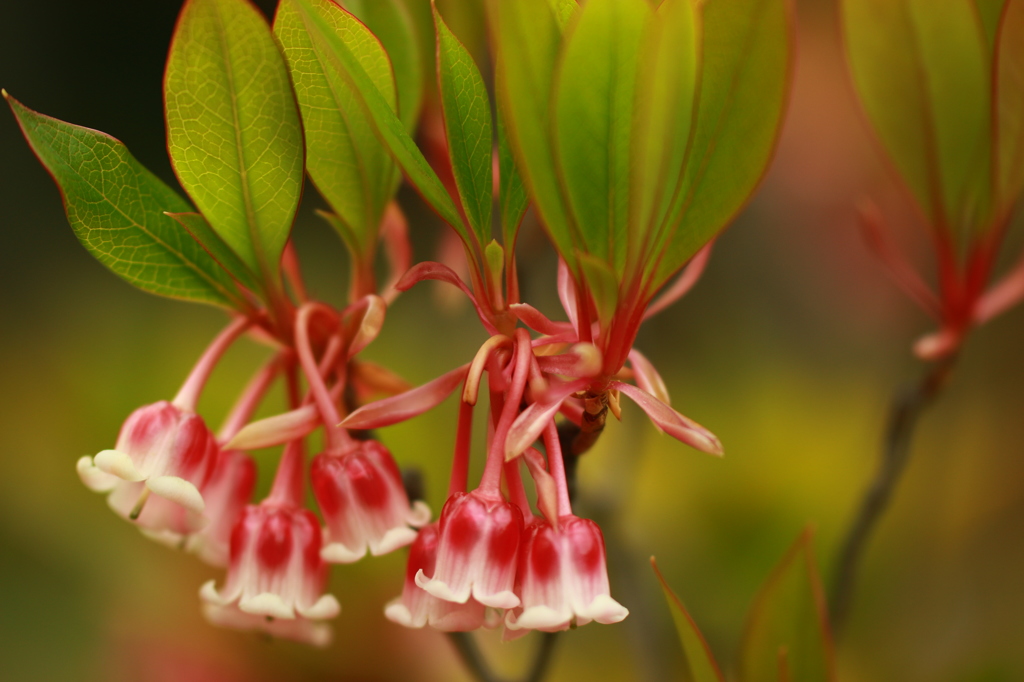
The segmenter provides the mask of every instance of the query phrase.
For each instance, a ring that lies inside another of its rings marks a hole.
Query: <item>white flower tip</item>
[[[430,522],[432,515],[431,508],[423,501],[417,500],[412,503],[409,513],[406,518],[406,522],[411,526],[415,528],[419,528],[425,526]]]
[[[186,537],[180,533],[167,529],[150,529],[140,526],[139,527],[140,532],[146,537],[168,547],[175,549],[181,548]]]
[[[506,619],[506,627],[511,630],[534,630],[555,631],[568,629],[572,615],[567,609],[560,612],[546,605],[536,605],[524,609],[517,619],[510,611]]]
[[[593,600],[589,606],[581,615],[602,624],[610,624],[619,622],[625,619],[628,615],[630,611],[606,594],[599,594]]]
[[[120,451],[108,449],[100,452],[93,458],[94,465],[101,471],[126,481],[133,482],[138,482],[146,479],[145,475],[138,471],[129,455]]]
[[[84,485],[92,491],[101,493],[110,491],[115,487],[119,479],[115,476],[102,471],[95,466],[92,456],[83,456],[76,462],[76,469]]]
[[[306,618],[314,620],[325,620],[334,618],[339,615],[341,608],[340,604],[336,598],[330,594],[324,594],[319,598],[315,604],[307,609],[300,607],[297,609],[300,615]]]
[[[421,628],[427,623],[423,622],[416,622],[413,618],[411,611],[404,604],[400,596],[387,604],[384,610],[384,614],[387,619],[397,624],[410,628]]]
[[[333,632],[329,625],[322,623],[316,623],[309,626],[301,635],[301,640],[317,648],[325,648],[330,644],[333,639]]]
[[[427,577],[423,569],[419,569],[415,577],[415,582],[417,586],[436,598],[455,603],[464,604],[469,600],[471,591],[468,586],[463,593],[456,593],[445,583],[439,580]]]
[[[206,582],[202,585],[199,593],[202,600],[209,604],[217,606],[226,606],[231,601],[222,597],[215,587],[215,580],[211,579]]]
[[[354,551],[342,543],[338,542],[331,542],[324,545],[321,551],[321,558],[326,562],[344,564],[353,563],[363,558],[367,552],[365,547],[360,551]]]
[[[486,606],[502,609],[511,609],[519,606],[521,602],[520,598],[512,591],[506,590],[490,594],[482,594],[477,585],[473,585],[473,597],[478,601]]]
[[[242,612],[251,614],[283,619],[295,619],[295,611],[285,603],[281,597],[273,593],[265,592],[254,596],[241,599],[238,606]]]
[[[175,476],[160,476],[146,480],[146,487],[155,494],[180,505],[188,510],[200,515],[206,507],[202,496],[194,484],[182,478]]]
[[[395,528],[389,529],[379,541],[370,543],[370,551],[375,556],[379,556],[383,555],[410,544],[414,541],[417,535],[416,531],[403,525]]]

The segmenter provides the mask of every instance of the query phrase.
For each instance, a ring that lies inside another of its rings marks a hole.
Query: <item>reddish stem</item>
[[[304,482],[305,454],[301,439],[287,443],[277,469],[271,491],[265,502],[283,506],[304,507]]]
[[[548,464],[550,472],[555,480],[557,490],[558,514],[561,518],[572,513],[567,479],[562,452],[556,426],[553,420],[548,423],[543,436],[548,456]]]
[[[510,427],[518,414],[529,373],[532,350],[529,334],[521,327],[515,330],[516,342],[516,354],[512,379],[494,434],[480,487],[486,490],[498,490],[502,467],[504,460],[504,443]]]
[[[213,370],[227,349],[252,323],[251,319],[239,317],[235,319],[223,330],[214,339],[201,356],[172,402],[177,407],[182,410],[194,412],[202,390]]]
[[[528,524],[532,519],[532,513],[530,505],[522,479],[520,471],[520,458],[504,463],[504,472],[511,501],[519,508],[523,516],[524,522]]]
[[[460,401],[460,409],[458,418],[457,431],[452,471],[448,493],[449,497],[458,492],[466,492],[468,485],[468,472],[471,448],[472,422],[474,405]]]
[[[223,424],[218,437],[221,443],[225,443],[235,436],[250,419],[281,368],[282,354],[278,354],[269,360],[252,378],[242,393]]]
[[[296,320],[295,333],[295,342],[299,360],[323,422],[325,432],[327,451],[337,453],[341,452],[355,445],[345,430],[337,426],[341,420],[338,410],[320,374],[320,370],[311,348],[308,329],[310,317],[317,312],[331,312],[325,305],[310,302],[300,307]]]

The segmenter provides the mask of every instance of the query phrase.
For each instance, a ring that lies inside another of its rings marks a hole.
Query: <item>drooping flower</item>
[[[139,526],[152,534],[166,534],[177,539],[201,529],[203,522],[204,501],[200,491],[211,475],[217,462],[219,451],[215,438],[198,415],[166,401],[161,401],[138,409],[130,415],[123,425],[114,449],[104,450],[93,457],[85,456],[78,461],[77,469],[85,485],[96,492],[109,492],[108,503],[120,516],[137,522]],[[164,500],[148,502],[151,493]]]
[[[244,630],[261,630],[271,635],[305,642],[318,646],[328,645],[332,630],[322,621],[338,616],[340,605],[335,597],[325,593],[329,568],[320,557],[322,539],[320,526],[314,514],[302,506],[304,457],[297,441],[286,448],[270,496],[258,505],[247,506],[232,533],[227,579],[222,589],[217,589],[213,580],[204,584],[200,591],[206,617],[214,624]]]
[[[391,621],[410,628],[420,628],[427,625],[441,631],[468,631],[497,625],[497,619],[492,617],[495,613],[471,597],[463,604],[435,597],[416,584],[416,577],[419,572],[434,575],[440,534],[439,524],[435,522],[421,529],[410,547],[405,579],[402,594],[387,604],[385,608],[385,616]]]
[[[350,563],[361,559],[368,551],[375,556],[385,554],[411,543],[416,537],[415,527],[424,526],[430,519],[431,512],[425,503],[417,501],[411,505],[404,489],[398,468],[390,452],[378,440],[356,441],[355,448],[338,455],[324,452],[313,460],[311,471],[312,487],[326,524],[322,556],[327,562]]]
[[[604,540],[600,528],[591,520],[569,515],[561,517],[557,527],[546,520],[537,520],[526,529],[520,555],[518,579],[521,604],[519,608],[506,612],[505,625],[511,630],[535,629],[549,632],[561,630],[595,621],[606,624],[619,622],[628,615],[628,610],[611,597],[607,572]]]
[[[496,490],[481,488],[471,492],[451,495],[443,508],[439,521],[439,533],[436,562],[431,575],[422,567],[415,574],[415,584],[431,595],[444,600],[464,604],[472,598],[484,605],[496,608],[513,608],[520,603],[514,591],[517,561],[523,526],[522,512],[516,505],[505,500]]]
[[[252,457],[239,450],[222,451],[216,469],[202,492],[206,504],[204,514],[208,521],[204,527],[187,539],[186,549],[196,554],[205,562],[215,566],[227,566],[232,532],[249,502],[256,484],[256,466]]]

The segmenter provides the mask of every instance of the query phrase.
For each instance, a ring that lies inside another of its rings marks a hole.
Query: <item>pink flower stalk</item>
[[[131,520],[150,533],[174,541],[198,530],[203,524],[204,501],[200,491],[211,475],[218,459],[219,448],[213,435],[199,416],[164,400],[138,409],[123,424],[114,449],[102,451],[93,457],[85,456],[78,461],[77,469],[85,485],[96,492],[109,492],[108,503],[121,516]],[[163,499],[163,503],[146,504],[151,494]]]
[[[385,616],[391,621],[410,628],[421,628],[427,625],[442,631],[469,631],[484,627],[495,627],[499,622],[494,616],[495,612],[487,610],[484,605],[471,597],[464,603],[452,602],[432,595],[417,585],[416,578],[420,572],[433,575],[435,571],[440,533],[439,523],[435,522],[421,529],[410,548],[404,584],[402,594],[387,604],[385,608]]]
[[[108,503],[119,515],[136,522],[151,537],[177,545],[183,537],[200,529],[206,521],[201,516],[205,506],[200,490],[212,475],[219,456],[219,445],[195,409],[201,391],[217,363],[227,349],[252,323],[247,319],[239,317],[217,335],[200,358],[172,402],[162,401],[137,409],[123,424],[114,449],[102,451],[93,457],[81,457],[77,463],[77,470],[85,485],[96,492],[109,492]],[[152,493],[159,499],[147,504]]]
[[[586,624],[592,621],[607,624],[619,622],[628,615],[628,610],[611,597],[607,572],[604,540],[600,528],[592,521],[571,515],[560,517],[558,527],[545,520],[537,520],[525,530],[518,570],[520,608],[506,612],[505,625],[512,631],[530,629],[552,632]]]
[[[227,579],[223,588],[217,591],[213,580],[204,584],[200,591],[206,617],[214,624],[244,630],[260,630],[274,636],[305,642],[317,646],[326,646],[331,638],[331,629],[322,621],[338,616],[340,605],[334,596],[325,593],[329,569],[320,556],[322,541],[319,524],[314,514],[302,506],[304,457],[299,442],[288,445],[282,458],[271,494],[261,504],[247,506],[232,533]]]
[[[356,441],[354,448],[338,455],[327,452],[317,456],[313,461],[310,475],[314,493],[326,525],[322,554],[323,560],[335,563],[350,563],[361,559],[368,551],[375,556],[383,555],[413,542],[418,534],[412,529],[429,523],[431,512],[425,503],[417,501],[411,505],[403,486],[399,470],[390,452],[379,441]]]
[[[431,575],[427,575],[428,568],[418,568],[414,578],[417,585],[433,597],[465,605],[472,598],[486,606],[509,609],[517,606],[520,600],[514,593],[517,560],[524,516],[516,505],[506,501],[498,491],[481,488],[469,493],[457,493],[449,497],[440,515],[436,562]]]
[[[256,484],[256,465],[252,457],[238,450],[222,451],[218,463],[211,479],[201,491],[206,505],[204,515],[208,520],[205,526],[186,540],[186,549],[196,554],[203,561],[214,566],[223,567],[228,565],[230,542],[233,530],[250,500]]]

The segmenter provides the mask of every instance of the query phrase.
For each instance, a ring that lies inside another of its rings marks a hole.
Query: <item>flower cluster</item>
[[[203,354],[173,400],[140,408],[125,421],[114,447],[77,462],[82,481],[148,536],[191,552],[227,573],[201,588],[205,614],[214,623],[324,645],[341,606],[327,591],[328,566],[410,547],[403,593],[384,608],[388,618],[403,625],[453,631],[503,626],[506,636],[623,620],[628,611],[611,596],[602,530],[574,513],[566,462],[590,450],[624,395],[641,407],[658,429],[699,450],[721,455],[721,444],[711,432],[675,410],[656,368],[633,345],[642,322],[687,292],[700,277],[714,237],[747,200],[760,178],[778,136],[789,56],[785,2],[774,0],[753,20],[682,0],[622,3],[609,0],[488,0],[487,10],[496,74],[485,82],[468,51],[434,7],[438,92],[426,157],[413,139],[424,101],[421,67],[409,46],[422,38],[399,3],[379,3],[357,16],[332,0],[280,0],[272,25],[245,0],[188,0],[181,10],[168,57],[163,89],[170,161],[188,200],[156,179],[114,138],[39,114],[6,96],[29,142],[62,189],[70,222],[91,252],[121,277],[152,293],[210,304],[232,311],[233,320]],[[440,280],[461,288],[475,308],[487,336],[472,361],[416,389],[359,354],[383,328],[386,309],[399,293],[424,280]],[[405,490],[397,463],[374,430],[417,416],[462,387],[448,495],[438,520]],[[290,233],[307,174],[331,210],[319,212],[343,239],[352,263],[348,305],[341,310],[309,297]],[[552,320],[521,298],[515,242],[530,204],[559,257],[557,288],[566,320]],[[197,411],[200,394],[223,354],[243,334],[273,349],[215,436]],[[445,248],[447,264],[413,261],[405,218],[394,197],[403,176],[454,231]],[[700,73],[703,45],[731,45],[764,29],[748,69],[740,61]],[[257,470],[248,450],[283,445],[271,493],[254,501]],[[277,382],[284,387],[287,411],[254,421],[259,403]],[[478,449],[471,438],[474,411],[484,386],[488,396],[486,443]],[[483,451],[483,475],[471,486],[468,476],[473,450]],[[322,450],[307,463],[308,437],[322,430]],[[390,270],[385,284],[377,285],[380,253]],[[308,485],[320,516],[305,505]],[[742,147],[741,160],[719,152]]]

